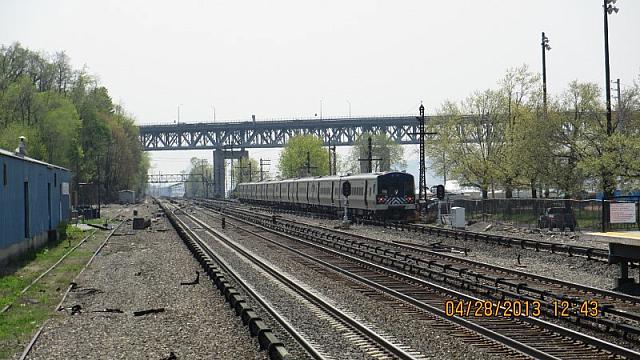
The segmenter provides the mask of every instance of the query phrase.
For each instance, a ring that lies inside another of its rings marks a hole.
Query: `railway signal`
[[[342,192],[343,196],[348,197],[350,196],[351,192],[351,185],[349,181],[345,181],[342,186]]]
[[[351,185],[349,181],[345,181],[342,186],[342,191],[343,197],[344,195],[346,199],[344,203],[344,215],[343,217],[342,228],[347,229],[349,228],[348,207],[348,197],[350,196],[351,192]]]
[[[444,200],[445,196],[445,189],[444,185],[437,185],[436,190],[436,194],[438,199],[440,200]]]

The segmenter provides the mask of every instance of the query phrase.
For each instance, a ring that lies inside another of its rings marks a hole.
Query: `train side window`
[[[7,169],[7,165],[5,162],[3,165],[3,184],[5,187],[8,183]]]

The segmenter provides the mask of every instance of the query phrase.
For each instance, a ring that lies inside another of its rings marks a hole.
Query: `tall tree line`
[[[51,54],[29,50],[17,42],[8,46],[0,45],[0,148],[11,150],[16,148],[19,136],[27,137],[27,156],[68,168],[73,172],[73,189],[79,183],[96,183],[101,185],[106,200],[116,200],[118,190],[129,189],[140,191],[144,189],[149,162],[148,158],[141,148],[138,138],[138,129],[135,125],[133,117],[111,99],[106,88],[100,85],[97,79],[84,69],[72,69],[68,55],[63,52]]]
[[[567,197],[579,198],[585,195],[584,190],[603,191],[609,196],[617,189],[627,190],[640,188],[640,96],[640,77],[622,90],[620,99],[615,102],[612,118],[613,132],[607,134],[606,113],[601,87],[597,84],[572,81],[560,95],[548,99],[548,108],[544,109],[540,76],[532,72],[525,65],[507,71],[496,88],[475,92],[461,102],[447,101],[436,111],[441,117],[429,124],[429,130],[439,133],[427,146],[427,153],[439,174],[480,189],[484,198],[497,189],[504,191],[506,197],[511,197],[514,189],[529,189],[533,197],[548,196],[550,188]]]

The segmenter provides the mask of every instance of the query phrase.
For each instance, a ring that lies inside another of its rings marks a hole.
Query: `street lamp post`
[[[606,117],[607,121],[606,130],[607,137],[611,136],[613,132],[612,124],[611,103],[610,69],[609,56],[608,25],[608,15],[614,12],[616,13],[620,10],[615,6],[616,0],[603,0],[604,32],[605,67],[605,82],[606,104]],[[607,192],[610,187],[610,176],[609,172],[605,170],[603,176],[603,189],[602,212],[602,232],[606,232],[606,224],[608,217],[608,205],[606,202],[608,196]]]
[[[348,103],[349,109],[349,118],[351,118],[351,103],[347,98],[346,102]]]
[[[546,70],[546,51],[552,50],[549,44],[549,39],[546,37],[544,32],[542,32],[541,51],[542,49],[542,62],[543,84],[543,98],[544,114],[546,118],[547,112],[547,93]]]
[[[213,120],[214,124],[216,120],[216,108],[214,104],[213,106]]]

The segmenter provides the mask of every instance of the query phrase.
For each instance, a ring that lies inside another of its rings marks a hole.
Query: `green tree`
[[[233,170],[234,172],[234,180],[236,184],[247,182],[253,182],[258,181],[260,177],[259,170],[259,165],[257,160],[250,158],[243,157],[239,159]]]
[[[371,138],[372,150],[372,159],[381,159],[372,161],[372,171],[375,172],[392,171],[390,170],[398,171],[406,169],[407,164],[403,157],[404,153],[402,146],[396,143],[385,134],[367,133],[362,133],[356,140],[354,145],[351,149],[347,170],[347,172],[354,173],[363,173],[368,171],[368,166],[367,161],[360,161],[368,157],[368,139]]]
[[[290,138],[280,155],[279,168],[283,178],[327,175],[329,171],[329,156],[327,151],[323,146],[323,140],[312,135],[299,135]]]
[[[188,180],[185,185],[185,195],[188,197],[206,197],[207,195],[211,196],[211,182],[213,171],[212,165],[205,159],[201,159],[193,156],[190,161],[191,165],[189,171]]]
[[[79,156],[78,152],[79,138],[79,131],[81,127],[81,121],[74,105],[66,98],[56,93],[45,92],[37,94],[37,101],[42,103],[41,110],[43,112],[39,121],[38,126],[42,135],[42,142],[47,151],[47,157],[45,161],[67,167],[72,164],[71,159],[77,159]]]
[[[505,149],[506,119],[502,110],[502,96],[499,91],[487,90],[483,92],[476,92],[459,105],[452,102],[447,102],[439,109],[439,114],[443,115],[441,119],[428,125],[429,131],[437,131],[438,135],[434,140],[429,142],[427,150],[433,162],[438,162],[444,150],[450,159],[456,159],[450,163],[450,171],[453,177],[459,179],[462,183],[478,187],[481,191],[483,198],[488,198],[488,191],[495,183],[498,174],[496,163],[503,157]]]
[[[114,200],[118,190],[127,189],[143,190],[146,185],[146,176],[149,166],[148,158],[142,151],[138,138],[138,130],[132,118],[120,107],[114,105],[105,87],[100,86],[96,78],[86,73],[85,68],[75,72],[70,65],[70,60],[64,52],[57,52],[53,56],[28,50],[17,43],[7,46],[0,46],[0,146],[12,150],[17,146],[18,136],[25,136],[27,140],[27,151],[29,156],[70,168],[74,174],[73,185],[79,182],[100,182],[107,200]]]

